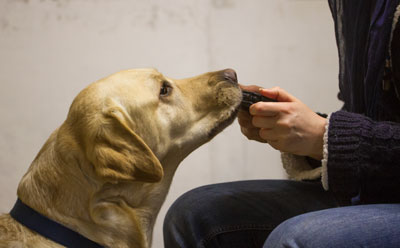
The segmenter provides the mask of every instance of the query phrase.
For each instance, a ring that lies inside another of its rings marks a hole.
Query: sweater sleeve
[[[396,202],[400,202],[400,124],[393,122],[376,122],[362,115],[348,112],[342,110],[333,113],[330,117],[328,133],[328,148],[327,171],[329,189],[342,197],[350,198],[359,195],[361,203]]]

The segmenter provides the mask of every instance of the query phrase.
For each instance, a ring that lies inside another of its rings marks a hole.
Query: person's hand
[[[247,110],[240,109],[238,115],[238,120],[241,130],[241,131],[249,140],[253,140],[258,141],[264,143],[268,142],[259,136],[260,131],[260,127],[255,127],[252,123],[252,117]],[[244,90],[258,93],[261,87],[254,85],[248,86],[240,85],[241,89]]]
[[[316,114],[303,103],[299,100],[282,89],[275,87],[276,88],[258,90],[258,92],[267,97],[277,100],[279,102],[259,102],[250,106],[251,123],[254,128],[259,128],[259,132],[256,141],[259,138],[269,143],[274,148],[281,151],[304,156],[309,156],[318,160],[322,159],[323,149],[323,136],[325,131],[326,119]]]

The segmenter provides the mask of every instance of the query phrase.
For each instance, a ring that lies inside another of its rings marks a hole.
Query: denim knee
[[[320,228],[312,223],[313,221],[307,218],[298,217],[294,217],[285,221],[276,227],[271,233],[265,243],[263,247],[266,248],[279,248],[288,247],[292,248],[309,247],[325,247],[324,245],[320,246],[310,246],[315,236],[313,228]]]
[[[269,231],[273,229],[270,224],[258,223],[263,215],[262,213],[257,214],[253,204],[250,204],[251,200],[242,200],[243,194],[248,195],[244,192],[239,192],[247,188],[259,188],[252,185],[255,182],[241,182],[232,184],[228,183],[203,186],[192,190],[179,197],[170,208],[166,215],[164,222],[164,244],[166,248],[171,247],[204,247],[210,240],[223,233],[251,229],[263,230],[268,229]],[[258,201],[258,197],[254,197],[253,202]]]
[[[251,237],[265,237],[278,225],[289,218],[300,214],[309,211],[336,206],[336,201],[328,194],[322,190],[318,184],[296,182],[285,180],[251,180],[208,185],[189,191],[176,200],[169,210],[164,221],[164,244],[166,248],[175,247],[212,247],[211,242],[231,239],[228,233],[234,234],[234,238],[243,237],[242,240],[255,239]],[[234,247],[230,242],[226,247]],[[261,247],[264,240],[259,245],[254,247]],[[235,247],[244,247],[236,245]],[[214,247],[222,247],[221,245]]]
[[[207,192],[201,187],[188,192],[179,197],[172,205],[168,211],[164,220],[163,230],[165,247],[198,247],[199,243],[203,237],[205,231],[206,227],[201,226],[208,222],[202,218],[207,218],[206,212],[210,212],[207,210],[213,203],[205,199]]]

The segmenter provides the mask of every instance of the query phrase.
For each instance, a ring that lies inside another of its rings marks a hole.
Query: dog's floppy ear
[[[161,180],[163,176],[163,169],[159,161],[155,155],[145,143],[132,129],[130,123],[132,123],[130,117],[121,106],[114,104],[105,110],[103,115],[105,119],[100,128],[96,133],[92,151],[88,154],[89,159],[94,165],[96,174],[108,182],[115,183],[122,181],[132,181],[157,182]]]

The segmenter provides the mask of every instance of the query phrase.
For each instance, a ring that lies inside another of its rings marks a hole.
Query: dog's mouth
[[[232,123],[235,119],[239,110],[242,99],[242,93],[239,87],[237,76],[236,72],[231,69],[227,69],[220,72],[211,79],[215,82],[217,93],[217,104],[223,107],[223,110],[221,110],[221,114],[219,119],[215,125],[210,131],[207,138],[211,139]]]
[[[231,112],[229,116],[228,114],[228,117],[217,123],[210,131],[208,135],[208,138],[211,139],[213,138],[219,133],[231,124],[232,124],[235,119],[240,108],[240,104],[238,104]]]
[[[240,108],[240,105],[242,101],[242,93],[237,84],[232,84],[231,80],[226,80],[218,83],[222,87],[218,87],[217,98],[218,103],[220,106],[224,106],[220,116],[219,121],[213,126],[208,134],[208,138],[211,139],[214,137],[228,126],[233,123],[235,119]]]

